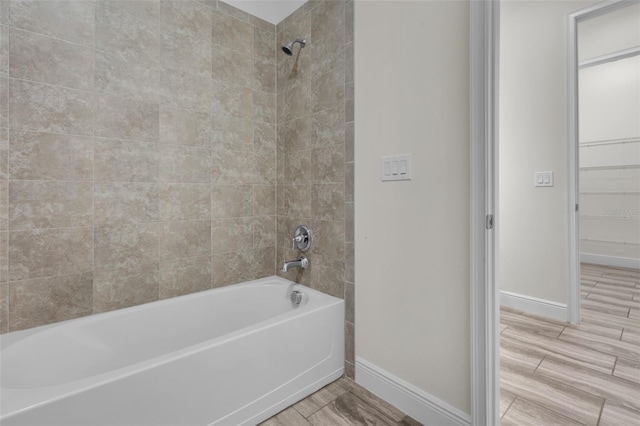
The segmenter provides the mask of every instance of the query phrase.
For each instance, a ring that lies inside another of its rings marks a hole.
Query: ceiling
[[[224,2],[246,12],[273,24],[277,24],[306,2],[306,0],[224,0]]]

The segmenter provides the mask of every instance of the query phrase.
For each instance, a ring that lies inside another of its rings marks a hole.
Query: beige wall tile
[[[158,55],[159,47],[154,47],[155,51],[144,53],[133,50],[114,50],[96,49],[94,53],[95,57],[94,74],[94,87],[100,92],[140,101],[155,102],[161,98],[161,90],[164,89]]]
[[[302,151],[312,149],[312,142],[311,133],[312,125],[314,121],[307,116],[302,118],[281,122],[279,122],[278,131],[278,147],[289,153],[296,151]]]
[[[239,283],[253,279],[254,275],[254,271],[252,266],[254,263],[254,250],[246,250],[217,254],[212,255],[212,288],[216,288],[228,285]]]
[[[276,220],[275,216],[258,216],[254,218],[253,227],[253,246],[255,249],[271,247],[275,246],[276,232]]]
[[[250,217],[238,217],[240,218],[214,219],[211,223],[211,246],[213,254],[218,254],[243,250],[249,247],[257,247],[254,243],[254,218]]]
[[[8,179],[0,179],[0,231],[8,230],[9,204],[8,183]]]
[[[311,33],[314,39],[315,40],[328,35],[333,32],[337,31],[344,30],[344,1],[340,0],[333,0],[331,1],[324,1],[317,6],[311,13]]]
[[[215,80],[212,84],[213,91],[212,104],[212,112],[215,114],[249,119],[253,117],[254,107],[254,91],[249,87],[238,86]]]
[[[312,173],[314,182],[345,182],[344,144],[340,145],[333,145],[328,147],[313,149],[313,157],[315,161],[312,164]]]
[[[250,14],[239,9],[224,2],[218,2],[218,11],[232,16],[237,19],[248,22]]]
[[[314,213],[312,203],[312,184],[297,184],[295,185],[285,185],[281,186],[282,190],[278,193],[283,197],[282,208],[283,209],[278,213],[285,216],[296,217],[311,218]]]
[[[12,28],[11,33],[11,40],[9,56],[10,70],[10,77],[41,82],[79,89],[93,90],[93,50],[91,46],[82,45],[52,38]]]
[[[8,282],[8,243],[9,233],[6,231],[1,231],[0,234],[0,283]]]
[[[271,276],[276,274],[274,265],[276,257],[276,251],[275,247],[266,247],[254,250],[254,264],[255,266],[253,279],[257,279]]]
[[[93,220],[93,184],[89,182],[32,181],[12,180],[9,191],[9,227],[13,230],[43,228],[55,228],[92,226]]]
[[[9,330],[14,331],[79,317],[91,314],[93,310],[93,272],[87,272],[82,274],[69,275],[20,281],[9,283],[9,295],[10,317]]]
[[[9,60],[8,62],[9,54],[9,27],[5,25],[0,25],[0,75],[6,76],[9,71]]]
[[[95,22],[95,48],[102,50],[138,51],[142,55],[147,55],[153,52],[157,52],[159,30],[160,32],[159,12],[160,2],[154,1],[125,1],[101,0],[96,3]]]
[[[42,229],[20,231],[11,231],[9,237],[9,257],[11,261],[9,267],[9,280],[14,281],[32,278],[77,274],[91,271],[93,264],[93,228],[80,228]]]
[[[212,151],[212,183],[221,185],[236,184],[252,184],[254,181],[256,164],[255,166],[254,153],[251,151],[232,151],[221,149],[216,149]]]
[[[344,261],[341,259],[338,260],[322,256],[315,255],[313,259],[316,273],[312,275],[312,280],[311,287],[325,293],[339,298],[344,299]]]
[[[164,69],[176,69],[198,74],[210,73],[215,60],[212,55],[212,51],[210,37],[206,38],[195,38],[181,32],[181,29],[176,28],[168,29],[161,26],[159,58],[159,64]],[[191,1],[186,3],[195,3]]]
[[[8,317],[9,313],[8,308],[8,294],[9,292],[8,287],[8,283],[4,282],[0,282],[0,334],[8,332],[9,328],[8,327]]]
[[[211,288],[211,256],[173,260],[160,261],[160,271],[159,294],[160,299],[164,299],[206,290]]]
[[[12,179],[41,180],[93,181],[93,138],[89,137],[32,132],[11,131],[9,170]]]
[[[354,38],[354,1],[350,0],[345,2],[345,43],[348,44],[353,42]]]
[[[280,48],[283,44],[278,44],[279,53],[287,58],[278,63],[276,68],[277,90],[279,94],[296,86],[309,85],[311,78],[311,73],[312,51],[306,47],[298,53],[299,43],[295,45],[294,55],[290,57],[283,54]],[[298,38],[297,37],[290,39],[283,39],[283,43],[288,43]]]
[[[258,90],[253,91],[254,103],[254,112],[253,117],[255,121],[264,123],[275,124],[277,115],[276,104],[276,97],[274,93],[263,92]]]
[[[212,147],[215,149],[221,149],[239,151],[253,151],[253,121],[249,119],[244,119],[221,115],[214,115],[212,117]]]
[[[95,268],[105,270],[139,270],[144,266],[157,264],[159,257],[160,223],[139,223],[108,226],[100,226],[95,228]]]
[[[159,139],[161,144],[172,145],[182,145],[206,148],[211,148],[212,132],[212,122],[211,115],[207,113],[198,112],[186,109],[173,107],[164,104],[160,105],[159,134]]]
[[[350,83],[354,82],[354,43],[348,43],[345,48],[345,83]]]
[[[355,246],[353,242],[346,242],[345,245],[345,279],[347,282],[354,283],[355,281],[355,268],[354,270],[355,262]]]
[[[159,220],[160,214],[160,187],[158,183],[135,182],[96,182],[94,186],[94,225],[108,225],[131,222],[150,222]]]
[[[8,25],[9,23],[9,0],[0,0],[0,23],[4,25]]]
[[[254,58],[262,62],[269,62],[273,68],[275,64],[276,48],[275,43],[276,39],[274,31],[270,31],[260,27],[255,27],[254,30],[253,40],[254,46]]]
[[[350,162],[345,164],[345,201],[353,203],[355,201],[354,192],[354,166],[355,166],[354,162]]]
[[[355,232],[354,217],[354,203],[350,202],[345,203],[345,240],[348,242],[355,242],[354,236]]]
[[[212,16],[213,20],[213,27],[212,36],[214,45],[233,49],[248,55],[253,55],[253,27],[247,22],[235,18],[227,14],[214,11]]]
[[[253,185],[254,197],[254,201],[253,214],[257,216],[270,216],[276,214],[276,189],[275,185]]]
[[[212,248],[212,224],[210,220],[205,220],[201,221],[190,221],[168,222],[162,223],[160,230],[160,260],[173,260],[175,259],[207,256],[211,254]]]
[[[312,97],[313,111],[317,112],[325,109],[339,107],[340,105],[344,105],[344,69],[342,66],[320,76],[313,81],[313,88]]]
[[[312,168],[317,159],[312,157],[314,153],[314,150],[309,150],[307,151],[302,151],[289,153],[285,152],[283,161],[284,163],[284,179],[286,184],[300,184],[311,183],[313,176],[313,170]]]
[[[353,121],[345,124],[345,132],[344,136],[345,140],[345,162],[354,162],[355,136],[355,129]]]
[[[344,183],[328,183],[326,184],[313,184],[311,187],[311,209],[315,219],[336,221],[344,221],[345,218],[344,213],[345,200]]]
[[[97,103],[95,118],[95,135],[102,137],[150,141],[158,141],[159,135],[159,109],[158,104],[123,99],[112,96],[100,96]]]
[[[7,128],[9,125],[9,118],[8,114],[9,108],[9,79],[3,76],[0,76],[0,127]]]
[[[184,36],[206,43],[210,46],[212,30],[212,9],[198,2],[174,0],[175,1],[164,1],[160,2],[160,25],[162,31],[171,34],[173,38]]]
[[[85,135],[92,135],[95,104],[94,94],[88,92],[71,89],[12,79],[10,83],[12,96],[9,101],[11,113],[10,126],[13,130],[27,130]]]
[[[275,34],[275,25],[271,23],[252,15],[249,15],[249,23],[250,23],[256,27],[261,29],[267,31],[272,34]]]
[[[190,183],[186,184],[178,183],[162,183],[160,191],[160,219],[164,221],[189,220],[211,220],[211,189],[209,184],[200,184]]]
[[[202,112],[207,112],[211,111],[211,97],[212,83],[210,69],[205,72],[195,72],[191,70],[163,67],[160,74],[160,84],[159,97],[160,101],[170,105],[191,109]]]
[[[53,0],[24,0],[20,1],[12,0],[9,5],[9,13],[12,26],[65,40],[89,45],[93,44],[94,26],[94,1],[69,0],[65,1]]]
[[[338,68],[343,68],[344,60],[344,55],[345,37],[344,28],[334,30],[327,35],[320,38],[314,37],[314,41],[311,46],[311,72],[312,78],[316,78],[328,72]]]
[[[159,182],[159,170],[160,156],[156,142],[106,139],[96,138],[94,148],[95,181],[117,181],[140,182]]]
[[[253,215],[253,189],[252,185],[220,185],[214,184],[212,187],[212,208],[211,212],[212,218],[246,217]]]
[[[336,144],[341,144],[345,143],[345,108],[343,103],[334,108],[327,109],[314,113],[311,120],[312,124],[312,137],[313,145],[318,148]]]
[[[282,111],[278,110],[278,121],[282,122],[306,116],[312,111],[311,104],[312,98],[310,85],[303,84],[286,89],[282,95],[283,99]],[[314,105],[314,112],[316,109]]]
[[[183,183],[211,183],[211,150],[186,146],[160,146],[160,179],[162,182]]]
[[[156,301],[159,297],[159,281],[160,277],[159,266],[156,262],[138,267],[133,266],[129,267],[124,266],[112,269],[96,269],[94,275],[94,314]]]
[[[334,259],[343,259],[345,255],[344,242],[344,222],[336,222],[330,221],[314,220],[312,227],[314,234],[315,253]]]
[[[265,92],[274,93],[276,92],[276,70],[273,61],[264,61],[256,59],[253,61],[254,89]]]
[[[0,179],[7,179],[9,175],[9,165],[8,161],[9,149],[9,133],[8,129],[4,128],[0,128]]]
[[[355,329],[354,324],[349,322],[345,322],[345,362],[353,364],[355,363]]]
[[[238,86],[253,87],[253,56],[239,52],[235,50],[219,46],[214,46],[211,52],[212,58],[212,75],[213,79],[229,84]]]
[[[345,285],[345,321],[348,322],[354,323],[355,319],[355,288],[353,283],[346,282]]]

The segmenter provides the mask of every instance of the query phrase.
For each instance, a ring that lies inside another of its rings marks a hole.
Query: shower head
[[[304,48],[306,44],[306,40],[302,39],[297,39],[283,46],[282,47],[282,51],[289,56],[293,56],[293,45],[297,43],[301,44],[301,48]]]

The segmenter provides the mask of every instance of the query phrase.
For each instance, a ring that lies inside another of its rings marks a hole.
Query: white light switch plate
[[[551,171],[543,171],[541,172],[534,172],[534,187],[554,187],[554,173]]]
[[[401,155],[389,156],[382,157],[382,181],[388,181],[411,180],[412,172],[411,154],[405,154]]]

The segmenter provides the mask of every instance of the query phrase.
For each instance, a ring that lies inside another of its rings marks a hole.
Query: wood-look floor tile
[[[307,419],[312,425],[319,426],[337,426],[360,425],[395,425],[396,422],[387,417],[375,408],[367,404],[350,392],[348,392],[338,397],[337,399],[311,415]]]
[[[632,308],[636,309],[640,308],[640,302],[636,302],[632,300],[633,295],[631,293],[627,293],[628,298],[627,296],[626,300],[622,298],[617,296],[613,296],[602,294],[598,294],[592,291],[589,296],[587,300],[594,301],[603,302],[614,306],[626,308]],[[620,292],[615,292],[619,295],[625,295]]]
[[[499,332],[501,333],[506,329],[507,329],[508,326],[502,323],[500,323],[499,326]]]
[[[591,295],[590,299],[598,300],[602,301],[606,301],[606,299],[601,299],[601,296],[614,298],[622,300],[632,301],[634,293],[631,291],[623,291],[618,288],[613,289],[608,287],[604,287],[596,285],[592,287],[582,287],[581,292],[586,292]]]
[[[589,426],[596,426],[604,399],[578,389],[572,386],[536,373],[531,373],[509,363],[501,363],[501,388],[515,394],[524,399]]]
[[[614,354],[632,359],[640,359],[640,346],[603,336],[596,335],[567,327],[559,337],[560,340],[571,342],[581,346],[588,347],[607,354]]]
[[[628,426],[640,424],[640,411],[634,410],[614,403],[610,401],[606,401],[603,408],[599,425],[602,426]]]
[[[424,426],[424,425],[416,420],[409,416],[404,416],[402,420],[396,424],[398,425],[396,426]]]
[[[390,404],[370,392],[361,386],[356,385],[351,387],[350,392],[365,403],[376,408],[379,411],[389,418],[397,422],[401,421],[405,416],[405,414]]]
[[[326,386],[315,393],[297,403],[293,407],[306,418],[313,413],[335,400],[340,396],[350,390],[349,384],[344,379],[340,379]]]
[[[595,280],[581,279],[580,284],[582,284],[580,285],[589,289],[594,286],[596,285],[597,281]]]
[[[594,286],[596,289],[608,291],[612,292],[612,294],[615,292],[623,294],[633,294],[635,295],[640,294],[640,289],[633,287],[622,286],[611,284],[602,283],[600,282]],[[586,287],[586,290],[593,291],[593,287]]]
[[[613,374],[618,377],[628,380],[640,385],[640,360],[630,360],[620,357],[619,357],[614,370]]]
[[[540,406],[529,402],[520,398],[516,398],[512,405],[504,416],[501,421],[501,425],[506,426],[538,426],[542,425],[547,426],[583,426],[583,424],[566,417]]]
[[[620,340],[622,334],[623,328],[621,327],[609,326],[605,326],[584,322],[579,323],[581,324],[571,324],[566,327],[568,328],[596,335],[608,337],[612,339]]]
[[[500,389],[500,416],[502,417],[516,398],[516,395],[504,389]]]
[[[293,407],[289,407],[289,408],[281,412],[260,424],[260,426],[307,426],[311,424],[297,411]]]
[[[583,322],[605,326],[615,326],[624,328],[636,333],[640,333],[640,325],[637,320],[632,319],[615,315],[610,315],[605,313],[593,311],[588,309],[581,309],[581,317]]]
[[[621,339],[624,343],[625,342],[631,343],[636,345],[640,345],[640,333],[635,332],[629,329],[624,329]]]
[[[589,291],[581,290],[581,299],[586,299],[589,295],[591,293],[587,292]]]
[[[638,309],[630,309],[629,312],[628,318],[640,321],[640,310]],[[640,325],[640,322],[637,323]]]
[[[514,330],[521,330],[554,338],[558,337],[564,328],[564,324],[556,324],[543,320],[526,316],[501,309],[500,322],[505,325]]]
[[[548,377],[548,378],[566,383],[573,387],[605,399],[611,399],[619,402],[627,407],[635,409],[640,409],[640,386],[629,381],[596,371],[592,369],[579,366],[551,357],[547,357],[542,362],[536,371],[537,375]]]
[[[535,349],[549,355],[572,362],[576,364],[595,369],[604,373],[611,373],[615,363],[615,356],[596,351],[570,342],[550,338],[530,333],[520,332],[515,333],[508,329],[502,333],[502,337],[509,337],[516,340],[521,344],[529,348]]]
[[[604,313],[623,317],[627,317],[629,312],[629,308],[616,306],[605,302],[601,302],[587,298],[582,300],[581,301],[581,305],[582,311],[588,310],[600,312]]]
[[[533,372],[545,356],[545,352],[539,350],[535,347],[531,345],[526,345],[519,341],[508,336],[503,336],[500,340],[500,356],[501,362],[508,361],[521,366],[529,371]]]

